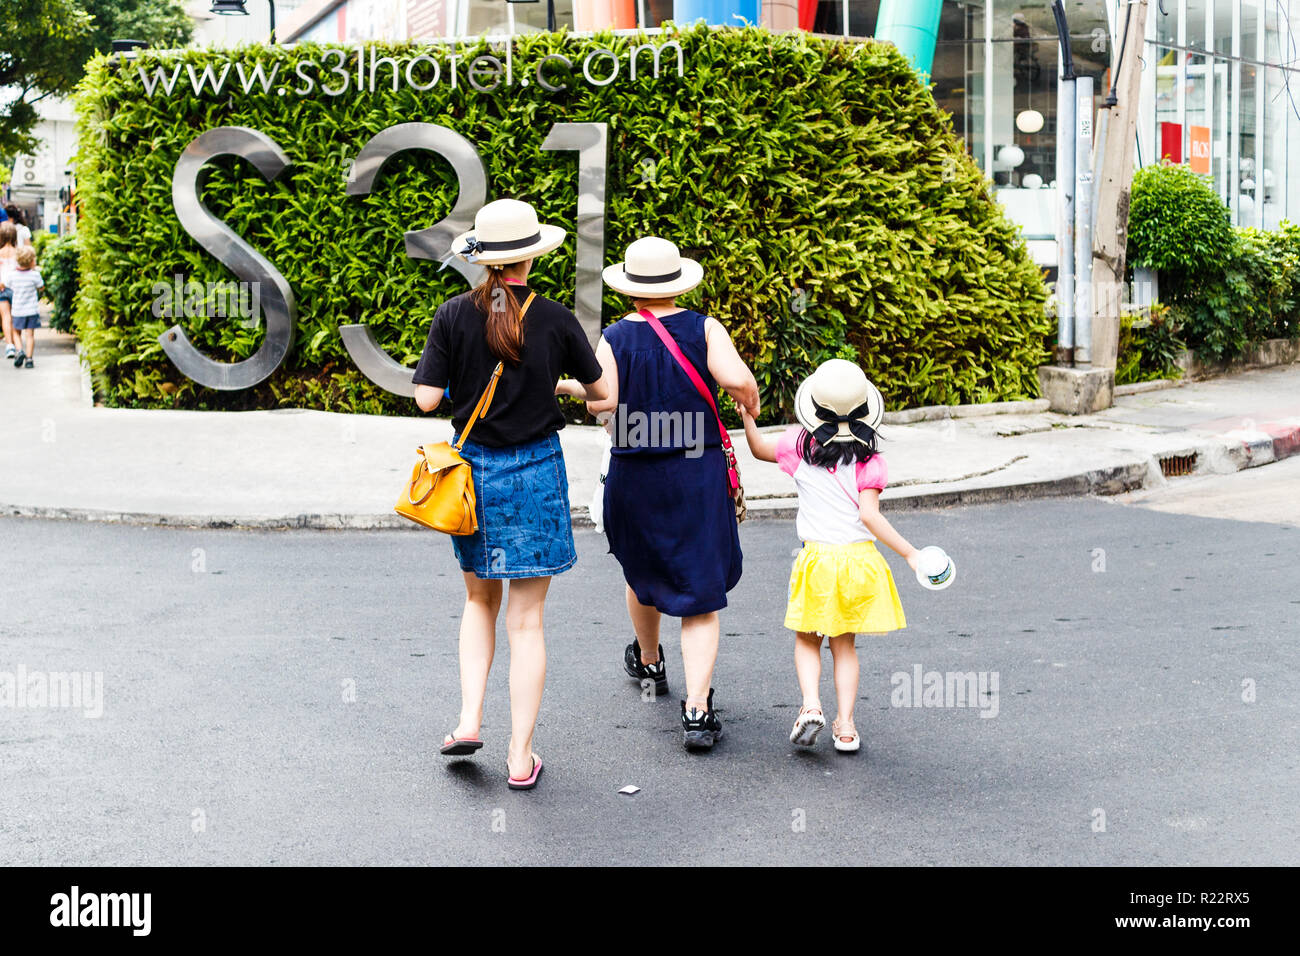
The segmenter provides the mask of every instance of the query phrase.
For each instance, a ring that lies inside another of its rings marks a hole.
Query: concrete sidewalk
[[[7,514],[199,526],[348,528],[415,527],[391,511],[419,444],[448,439],[451,427],[445,419],[379,417],[296,410],[226,413],[92,408],[71,337],[42,330],[32,371],[0,365],[0,406],[5,410],[0,445],[0,511]],[[1162,458],[1196,474],[1224,473],[1277,460],[1300,449],[1300,364],[1123,397],[1102,414],[1077,418],[1036,411],[1030,402],[999,414],[884,426],[880,434],[892,482],[884,497],[890,508],[925,507],[1054,495],[1115,493],[1163,484]],[[742,432],[735,435],[751,516],[790,516],[795,508],[792,484],[775,466],[749,458]],[[603,447],[600,428],[569,426],[561,432],[576,520],[585,520]]]

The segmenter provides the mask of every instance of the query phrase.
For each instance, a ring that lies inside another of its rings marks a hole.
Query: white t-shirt
[[[845,544],[877,540],[861,520],[859,512],[859,492],[868,488],[885,489],[888,479],[887,466],[879,453],[851,468],[840,466],[830,469],[813,466],[804,461],[798,450],[802,427],[795,425],[786,430],[778,440],[776,454],[778,466],[794,479],[799,499],[797,533],[802,540],[830,544]]]
[[[13,317],[39,315],[38,308],[39,291],[45,286],[39,270],[33,268],[27,270],[15,269],[6,281],[6,287],[14,290],[11,306]]]
[[[19,224],[15,224],[17,236],[17,245],[20,246],[32,246],[32,234],[30,228],[25,225]]]

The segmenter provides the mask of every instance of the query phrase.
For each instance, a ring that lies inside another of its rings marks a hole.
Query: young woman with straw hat
[[[511,789],[532,789],[543,768],[531,745],[545,680],[544,604],[551,577],[575,564],[566,469],[557,434],[565,423],[555,398],[561,372],[578,376],[565,387],[578,390],[583,398],[597,401],[609,394],[602,370],[577,319],[570,310],[529,290],[526,279],[535,258],[560,246],[566,237],[562,228],[539,223],[534,209],[525,202],[504,198],[485,205],[475,217],[475,228],[453,239],[452,252],[487,269],[481,285],[440,305],[414,376],[417,405],[426,412],[438,407],[449,384],[453,426],[459,436],[500,362],[505,366],[488,411],[475,424],[460,453],[472,467],[478,531],[451,539],[464,577],[466,596],[460,627],[461,716],[455,728],[445,738],[441,753],[448,756],[470,755],[484,745],[479,735],[488,676],[495,650],[495,627],[506,578],[510,580],[505,620],[510,646],[511,737],[506,755]]]
[[[660,644],[660,620],[663,613],[681,618],[686,694],[680,709],[686,748],[709,749],[723,734],[713,703],[712,675],[719,647],[719,612],[741,575],[742,559],[735,512],[715,409],[718,386],[754,416],[760,411],[757,383],[719,321],[678,305],[675,298],[697,287],[704,269],[665,238],[645,237],[630,244],[623,261],[603,270],[605,284],[632,299],[635,311],[605,329],[596,353],[610,387],[608,397],[587,403],[593,414],[612,417],[614,444],[604,495],[604,523],[611,550],[623,568],[634,639],[625,649],[624,670],[639,682],[653,682],[656,695],[668,692],[665,660]],[[659,422],[664,428],[632,427]]]

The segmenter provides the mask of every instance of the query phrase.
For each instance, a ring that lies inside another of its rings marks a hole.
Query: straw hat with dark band
[[[560,227],[539,223],[534,208],[528,203],[511,199],[500,199],[484,205],[476,214],[474,229],[459,235],[452,241],[451,248],[453,253],[468,262],[485,266],[504,265],[527,260],[558,248],[565,241],[565,231]]]
[[[698,262],[680,255],[678,248],[673,242],[657,237],[645,237],[635,241],[627,247],[624,261],[605,268],[602,273],[603,280],[611,289],[634,298],[647,299],[676,297],[693,289],[703,280],[703,268]]]

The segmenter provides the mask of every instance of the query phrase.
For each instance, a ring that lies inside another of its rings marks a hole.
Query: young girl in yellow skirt
[[[852,717],[860,678],[855,643],[857,633],[882,634],[907,626],[890,568],[876,547],[877,540],[899,553],[915,571],[918,552],[879,512],[879,496],[887,481],[886,463],[876,450],[876,429],[884,416],[881,394],[854,363],[838,359],[825,362],[798,387],[794,411],[799,422],[778,436],[762,435],[750,416],[743,417],[749,446],[755,458],[776,463],[794,479],[799,499],[797,530],[803,543],[792,568],[785,626],[796,631],[795,664],[803,701],[789,739],[798,746],[813,746],[826,723],[819,694],[822,637],[828,638],[834,665],[837,711],[832,727],[836,751],[857,752],[862,745]]]

